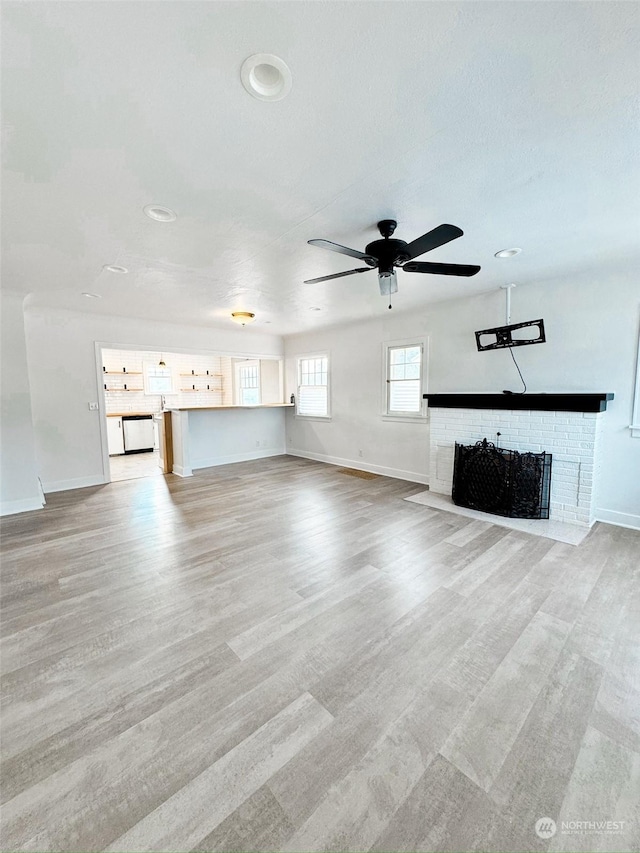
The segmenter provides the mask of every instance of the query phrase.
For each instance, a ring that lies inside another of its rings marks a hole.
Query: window
[[[173,386],[172,373],[169,367],[152,364],[147,364],[145,367],[144,381],[145,379],[145,393],[149,395],[161,395],[173,393]]]
[[[260,405],[259,367],[256,362],[255,364],[238,366],[238,375],[239,401],[240,405]]]
[[[328,370],[328,355],[319,355],[311,357],[301,357],[298,361],[298,384],[297,407],[296,411],[298,415],[313,417],[329,417]]]
[[[423,365],[424,343],[412,343],[411,344],[389,345],[385,346],[385,361],[386,365],[385,376],[385,415],[390,416],[419,417],[423,416]]]

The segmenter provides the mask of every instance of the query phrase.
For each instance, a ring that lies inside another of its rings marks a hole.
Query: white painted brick
[[[595,465],[596,442],[602,419],[594,413],[547,413],[512,410],[433,410],[431,412],[431,459],[434,467],[436,456],[436,445],[453,446],[454,442],[470,444],[485,438],[501,446],[525,452],[540,452],[544,450],[553,454],[551,494],[551,517],[588,527],[592,513],[590,506]],[[450,494],[452,469],[452,461],[445,476],[435,477],[432,469],[432,488]]]

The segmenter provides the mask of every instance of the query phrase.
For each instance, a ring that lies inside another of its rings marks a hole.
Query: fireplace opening
[[[506,517],[536,519],[548,519],[549,515],[552,454],[546,453],[525,453],[497,447],[485,438],[474,445],[455,444],[455,451],[452,498],[457,505]]]

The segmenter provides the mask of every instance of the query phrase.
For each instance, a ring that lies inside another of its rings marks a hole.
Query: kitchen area
[[[161,475],[173,471],[173,444],[171,411],[272,406],[283,405],[282,359],[220,355],[213,353],[185,353],[102,348],[102,377],[107,440],[111,481]]]

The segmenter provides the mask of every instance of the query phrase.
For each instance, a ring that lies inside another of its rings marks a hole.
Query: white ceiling
[[[482,271],[472,279],[400,274],[394,310],[411,312],[431,301],[491,290],[511,280],[521,285],[589,270],[601,277],[609,263],[639,264],[638,80],[640,76],[639,4],[623,2],[178,2],[46,2],[3,2],[3,287],[32,294],[36,304],[194,324],[227,324],[230,310],[254,310],[257,329],[283,334],[386,312],[374,273],[308,286],[301,280],[359,266],[360,262],[306,245],[309,238],[325,238],[360,249],[377,237],[375,222],[388,216],[399,220],[396,236],[409,241],[444,221],[461,227],[466,235],[421,259],[482,265]],[[293,72],[293,89],[286,99],[268,104],[247,95],[238,74],[244,58],[259,51],[281,55]],[[179,214],[174,223],[155,223],[141,213],[149,202],[167,206]],[[512,260],[495,260],[496,250],[521,245],[524,253]],[[108,262],[130,268],[127,276],[102,271]],[[102,294],[99,301],[81,297],[83,290]]]

